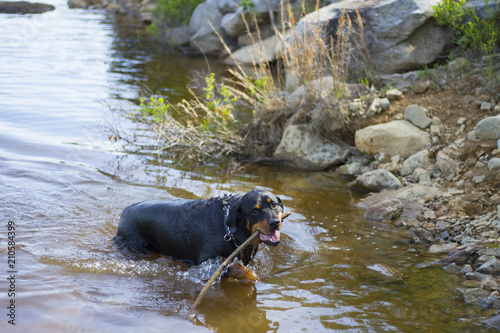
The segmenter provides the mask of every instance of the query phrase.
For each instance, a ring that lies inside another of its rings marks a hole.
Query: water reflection
[[[147,39],[136,40],[134,25],[127,20],[117,21],[101,12],[68,10],[61,0],[58,9],[31,35],[24,35],[27,45],[8,41],[30,17],[26,16],[1,17],[0,60],[0,79],[0,221],[13,220],[19,227],[18,266],[19,276],[19,326],[7,328],[5,320],[0,322],[0,331],[18,331],[141,332],[146,326],[150,332],[181,330],[192,332],[213,330],[222,332],[377,331],[474,331],[485,313],[456,302],[450,275],[437,268],[415,269],[415,264],[427,260],[421,252],[408,248],[405,231],[386,224],[366,222],[355,204],[360,197],[345,186],[345,181],[328,172],[315,173],[253,166],[235,175],[221,174],[209,169],[193,171],[188,167],[170,168],[154,151],[131,153],[99,131],[91,130],[102,124],[111,104],[133,107],[143,85],[174,98],[182,98],[192,69],[205,70],[204,59],[173,58],[159,50],[150,50]],[[296,211],[283,225],[281,245],[273,249],[262,245],[252,266],[261,280],[253,288],[226,281],[216,285],[199,308],[199,325],[192,324],[184,317],[203,286],[178,276],[188,268],[167,258],[152,256],[130,258],[117,251],[112,242],[122,209],[135,202],[156,198],[205,198],[230,192],[244,192],[257,187],[269,190],[282,198],[286,208]],[[0,292],[0,305],[8,303],[6,294]],[[121,126],[136,126],[121,118]],[[5,234],[0,232],[0,241],[5,244]],[[0,271],[0,279],[5,280],[5,271]]]

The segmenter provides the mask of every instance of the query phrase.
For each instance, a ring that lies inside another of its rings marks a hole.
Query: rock
[[[429,89],[431,82],[427,80],[428,81],[423,81],[418,83],[413,87],[413,91],[418,94],[422,94],[426,92]]]
[[[396,120],[391,122],[377,125],[369,126],[355,132],[355,141],[356,147],[364,153],[373,156],[380,152],[386,152],[392,156],[397,155],[404,157],[410,156],[421,150],[425,149],[427,145],[430,145],[430,138],[429,134],[419,129],[410,123],[404,120]]]
[[[442,221],[438,221],[437,223],[436,221],[436,229],[439,231],[441,231],[449,229],[450,225],[450,223]]]
[[[401,176],[405,176],[413,173],[415,169],[420,168],[427,170],[433,170],[433,162],[429,156],[429,152],[426,148],[414,154],[406,159],[402,164],[400,172]]]
[[[45,12],[54,10],[56,8],[53,6],[48,4],[27,2],[28,1],[16,1],[12,2],[8,1],[0,1],[0,13],[17,14],[37,14]]]
[[[473,182],[476,184],[478,184],[484,181],[486,177],[485,175],[478,175],[473,177]]]
[[[391,89],[386,92],[386,97],[387,97],[389,101],[398,100],[402,98],[403,94],[400,90],[396,89]]]
[[[401,201],[396,199],[389,200],[383,201],[372,206],[364,213],[364,217],[369,220],[380,221],[389,220],[393,220],[399,217],[403,211],[403,205]]]
[[[433,231],[427,230],[423,228],[417,227],[413,227],[409,229],[410,233],[410,236],[409,234],[410,241],[411,243],[420,244],[425,244],[427,245],[433,243],[435,240],[435,234]]]
[[[490,111],[491,107],[491,104],[487,102],[483,102],[480,107],[480,110],[483,111]]]
[[[494,157],[488,161],[488,166],[489,170],[500,169],[500,158]]]
[[[350,150],[346,147],[341,146],[329,141],[322,137],[315,131],[306,125],[288,125],[285,130],[281,141],[274,153],[274,157],[280,159],[288,160],[296,166],[302,168],[320,170],[335,165],[339,164],[344,161],[350,155]]]
[[[358,162],[355,162],[347,164],[340,166],[337,170],[338,174],[347,178],[354,178],[357,176],[369,171],[369,168],[363,165]]]
[[[380,104],[382,108],[383,111],[387,111],[390,107],[390,103],[388,98],[383,98],[381,99],[380,100]]]
[[[424,129],[428,127],[432,124],[432,120],[427,116],[428,112],[428,110],[422,107],[415,105],[410,105],[405,108],[404,115],[405,118],[415,125],[423,129]]]
[[[467,60],[461,57],[449,62],[448,65],[447,64],[449,70],[454,71],[459,70],[463,68],[467,65]]]
[[[465,117],[461,117],[457,120],[457,124],[460,125],[461,125],[465,124],[465,123],[467,119]]]
[[[298,22],[296,29],[300,36],[306,33],[313,27],[326,28],[326,36],[328,40],[335,35],[341,10],[345,9],[349,12],[353,12],[358,9],[364,24],[364,36],[372,64],[382,73],[392,73],[405,71],[417,68],[425,64],[433,62],[451,46],[451,35],[449,29],[441,27],[432,18],[433,14],[432,5],[436,5],[435,1],[407,0],[390,0],[381,2],[376,0],[367,0],[365,1],[339,1],[323,7],[319,11],[310,13]],[[351,69],[356,72],[362,69],[363,64],[351,61]]]
[[[499,284],[496,278],[490,276],[486,278],[481,282],[480,287],[483,289],[492,291],[497,290],[499,290]]]
[[[374,159],[380,163],[387,163],[391,162],[391,156],[388,154],[384,152],[379,152],[381,153],[377,153],[374,157]]]
[[[460,163],[449,156],[442,150],[441,149],[436,156],[436,164],[446,178],[448,175],[455,174],[460,165]]]
[[[465,275],[467,279],[472,280],[480,281],[481,282],[488,277],[489,277],[489,275],[476,272],[468,272],[470,273],[466,273]]]
[[[369,117],[371,117],[381,112],[382,110],[381,101],[378,97],[374,98],[371,104],[366,112],[366,116]]]
[[[253,8],[248,8],[240,7],[234,12],[224,15],[221,24],[222,29],[231,37],[236,37],[246,31],[246,27],[245,20],[250,26],[252,28],[254,17],[261,22],[266,21],[269,17],[269,13],[280,9],[280,1],[276,0],[252,0]]]
[[[222,15],[215,0],[207,0],[196,7],[191,17],[189,24],[189,28],[190,44],[192,52],[197,53],[207,53],[219,51],[223,49],[223,45],[214,30],[220,31],[220,26],[222,19]]]
[[[479,288],[457,288],[456,293],[459,298],[463,299],[466,303],[470,303],[475,304],[477,303],[483,299],[488,297],[490,293],[489,291]]]
[[[493,275],[500,275],[500,262],[497,258],[492,258],[477,268],[476,272]]]
[[[429,248],[429,252],[434,253],[449,253],[453,251],[457,248],[458,244],[456,243],[447,243],[443,244],[434,244]],[[448,267],[450,265],[448,265],[444,267]],[[455,264],[456,265],[457,264],[453,263],[451,264]]]
[[[348,104],[349,111],[353,113],[355,113],[361,110],[363,103],[359,101],[353,101]]]
[[[274,29],[270,26],[266,26],[262,27],[259,27],[259,32],[243,33],[245,34],[238,35],[237,42],[240,47],[241,47],[252,44],[261,40],[262,39],[263,40],[274,35]]]
[[[243,47],[233,52],[231,57],[226,58],[225,63],[230,65],[234,65],[234,59],[240,64],[246,65],[250,65],[267,62],[277,59],[281,48],[281,41],[274,35],[261,41],[257,41],[255,44],[251,44]]]
[[[485,324],[497,330],[500,330],[500,314],[498,315],[496,315],[483,321]]]
[[[452,263],[442,268],[444,269],[444,270],[450,273],[455,273],[459,271],[459,270],[458,266],[454,263]],[[432,246],[431,247],[432,249]]]
[[[189,26],[181,26],[179,27],[169,28],[165,33],[165,38],[168,42],[177,46],[181,46],[189,43],[190,39],[189,32]]]
[[[479,140],[488,140],[493,139],[497,140],[500,139],[500,115],[492,117],[488,117],[479,121],[476,127],[477,136]]]
[[[384,169],[380,169],[371,171],[359,176],[352,182],[348,183],[348,187],[362,191],[371,192],[379,192],[385,189],[398,189],[402,187],[402,185],[398,178],[396,177],[390,172]]]

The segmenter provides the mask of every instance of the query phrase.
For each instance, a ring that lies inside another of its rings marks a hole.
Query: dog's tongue
[[[280,231],[278,230],[274,230],[276,231],[272,234],[268,235],[260,233],[259,237],[261,241],[266,242],[274,243],[280,241]]]

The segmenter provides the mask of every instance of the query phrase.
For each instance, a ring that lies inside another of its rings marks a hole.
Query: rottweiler
[[[127,207],[123,210],[116,235],[113,240],[120,248],[129,250],[134,253],[144,254],[153,251],[186,263],[188,266],[200,264],[208,259],[221,256],[227,257],[252,234],[256,231],[260,232],[259,236],[244,250],[240,253],[239,259],[247,266],[253,258],[261,242],[271,246],[277,246],[280,242],[280,231],[282,224],[283,205],[280,198],[267,191],[261,190],[252,190],[245,194],[235,194],[203,199],[149,200],[137,203]]]

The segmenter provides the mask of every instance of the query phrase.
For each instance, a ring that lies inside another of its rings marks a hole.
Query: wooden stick
[[[255,231],[252,235],[231,254],[219,267],[213,274],[207,282],[202,290],[198,296],[195,302],[188,313],[188,319],[193,320],[195,316],[195,311],[208,291],[212,284],[219,276],[222,272],[234,259],[238,254],[242,251],[259,235],[260,231]],[[287,212],[282,214],[281,219],[282,220],[286,218],[292,214],[293,210]]]
[[[212,284],[222,272],[234,259],[242,250],[246,248],[253,239],[259,235],[259,231],[255,231],[251,236],[232,253],[219,267],[216,271],[210,278],[207,282],[197,298],[195,302],[191,308],[188,314],[188,318],[192,320],[194,318],[196,309],[201,302],[203,298]]]

